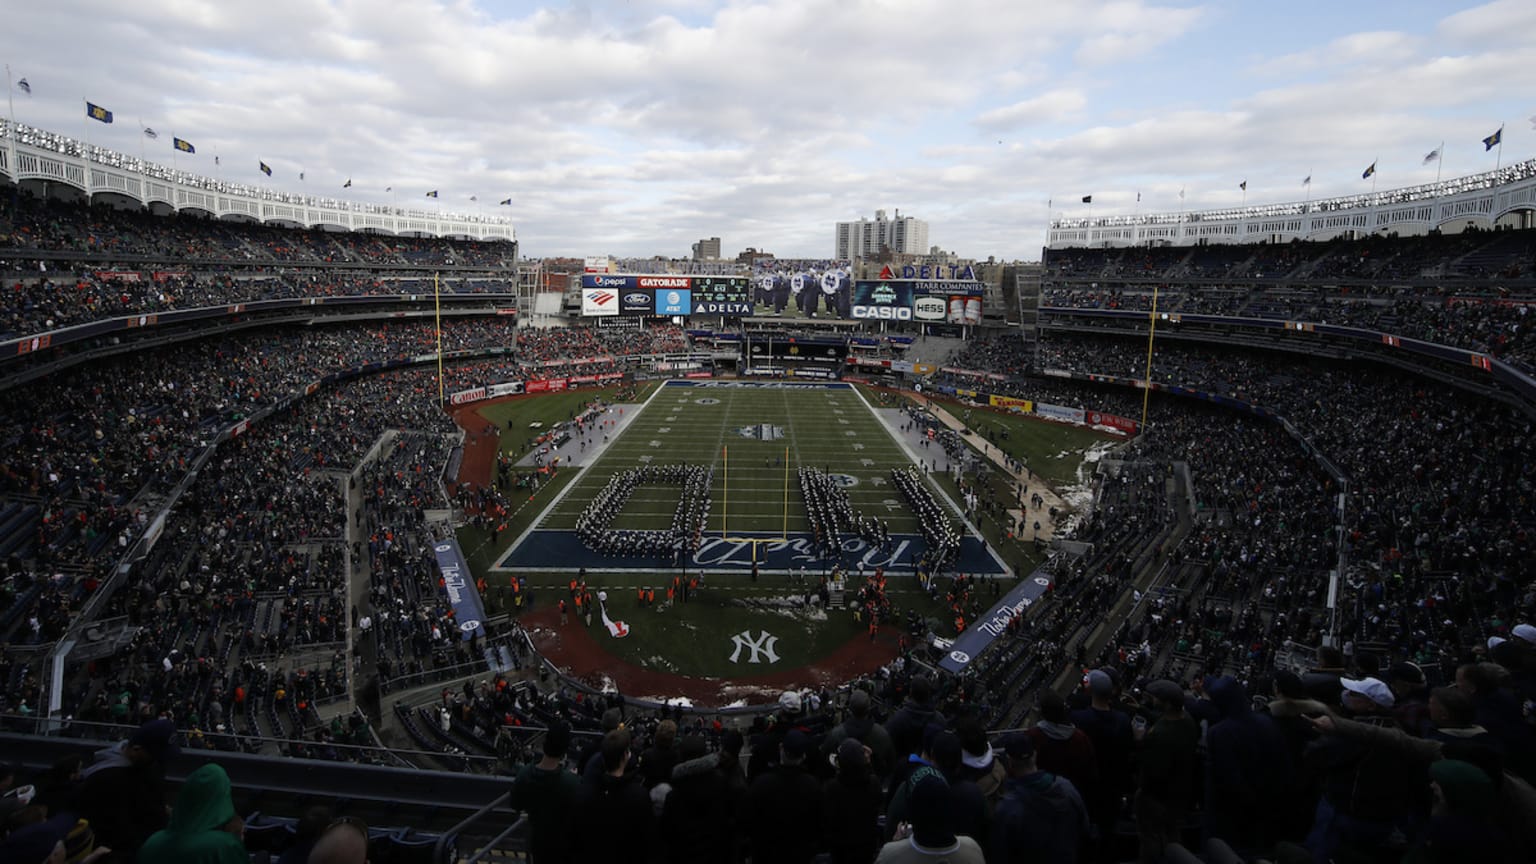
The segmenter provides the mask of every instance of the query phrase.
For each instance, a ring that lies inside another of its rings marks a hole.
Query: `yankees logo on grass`
[[[732,636],[732,640],[735,646],[729,658],[732,663],[740,662],[739,657],[744,647],[751,653],[746,662],[755,664],[760,663],[777,663],[779,658],[774,649],[778,638],[765,631],[760,631],[758,638],[753,640],[750,630],[746,630]],[[766,656],[767,660],[759,659]]]

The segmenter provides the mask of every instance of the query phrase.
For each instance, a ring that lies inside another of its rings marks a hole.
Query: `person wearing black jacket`
[[[1428,785],[1424,766],[1404,759],[1388,747],[1367,741],[1329,736],[1317,740],[1307,749],[1306,760],[1324,773],[1324,794],[1318,804],[1306,845],[1317,861],[1325,861],[1360,850],[1369,855],[1409,821],[1411,816],[1429,802],[1419,800]],[[1396,700],[1386,683],[1372,677],[1358,680],[1342,679],[1341,703],[1357,722],[1393,728],[1397,726],[1390,712]]]
[[[172,720],[162,718],[146,722],[126,740],[97,753],[93,764],[87,767],[75,798],[75,808],[91,824],[98,844],[112,849],[125,860],[131,860],[148,837],[166,826],[168,821],[167,796],[164,778],[165,762],[180,751],[173,740],[176,730]]]
[[[667,862],[710,864],[732,860],[735,820],[734,801],[725,776],[720,769],[720,753],[708,753],[703,738],[693,735],[683,737],[677,749],[679,761],[670,769],[670,786],[660,819],[660,838]]]
[[[907,700],[886,725],[886,729],[892,741],[894,758],[898,764],[909,756],[919,753],[924,743],[924,730],[931,723],[943,723],[942,719],[932,704],[932,683],[927,677],[919,675],[912,678]]]
[[[1205,825],[1207,836],[1224,840],[1239,853],[1268,849],[1279,837],[1284,806],[1295,794],[1294,768],[1288,757],[1287,742],[1278,724],[1270,716],[1252,711],[1248,692],[1234,677],[1222,675],[1207,682],[1204,688],[1221,719],[1206,731]]]
[[[653,813],[650,796],[638,779],[638,773],[626,776],[626,770],[630,757],[631,736],[627,729],[620,728],[605,734],[601,749],[604,771],[596,783],[584,781],[574,800],[574,817],[573,860],[578,863],[607,864],[618,861],[647,860],[652,853]]]
[[[835,764],[836,776],[823,784],[825,805],[824,816],[826,847],[831,853],[833,864],[867,864],[874,859],[882,843],[877,824],[883,798],[879,779],[871,771],[869,747],[852,736],[842,740],[832,758]]]
[[[748,790],[743,825],[750,839],[752,860],[766,864],[807,864],[817,852],[822,835],[823,801],[822,787],[804,765],[807,754],[812,751],[812,741],[803,731],[794,728],[783,737],[779,762],[754,780]]]

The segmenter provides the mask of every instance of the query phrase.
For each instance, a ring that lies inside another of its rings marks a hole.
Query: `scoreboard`
[[[743,316],[754,314],[748,277],[604,274],[587,273],[582,276],[582,314],[587,317],[619,315],[632,316],[663,316],[718,315]]]

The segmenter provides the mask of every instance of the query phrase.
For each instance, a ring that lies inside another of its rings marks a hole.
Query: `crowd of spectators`
[[[354,263],[364,265],[460,266],[481,269],[504,269],[515,265],[513,244],[503,242],[401,237],[358,232],[307,230],[213,219],[187,214],[157,215],[146,212],[51,199],[42,201],[26,194],[6,197],[0,206],[0,252],[8,269],[27,269],[25,253],[41,251],[82,253],[110,261],[127,257],[208,262],[292,264],[313,263]]]
[[[1047,320],[1069,321],[1071,309],[1151,310],[1157,281],[1157,309],[1167,313],[1194,313],[1337,324],[1484,352],[1530,371],[1536,368],[1536,322],[1531,317],[1536,291],[1536,231],[1500,231],[1425,238],[1387,238],[1276,246],[1196,247],[1155,250],[1059,250],[1051,253],[1041,307]],[[1139,278],[1128,281],[1130,270]]]
[[[17,643],[45,645],[61,635],[124,551],[147,527],[147,515],[219,434],[254,414],[286,403],[323,376],[433,352],[440,337],[430,320],[399,320],[228,334],[71,368],[35,383],[5,390],[7,451],[0,498],[8,552],[0,565],[0,623]],[[116,595],[101,615],[126,614],[137,631],[136,661],[165,657],[214,658],[217,670],[232,657],[277,655],[339,642],[350,611],[339,588],[345,539],[346,490],[338,480],[387,429],[416,429],[440,436],[454,427],[437,406],[435,369],[430,365],[329,386],[225,445],[173,510],[151,555],[136,565],[133,587]],[[481,384],[546,374],[549,367],[604,356],[604,368],[624,369],[623,356],[685,348],[681,329],[517,331],[511,318],[447,319],[440,338],[446,352],[512,347],[515,354],[448,364],[449,381]],[[381,632],[419,623],[428,643],[405,638],[389,643],[407,652],[380,658],[380,672],[401,677],[468,660],[447,650],[442,615],[429,614],[423,599],[437,595],[430,560],[421,561],[421,525],[388,527],[415,557],[381,566],[370,539],[369,562],[380,585],[401,592],[402,572],[412,585],[369,621]],[[33,712],[41,691],[36,664],[8,655],[3,670],[6,709]],[[364,501],[418,491],[401,478],[437,477],[447,450],[438,448],[390,481],[374,483]],[[189,630],[174,612],[206,612],[208,620]],[[209,689],[203,682],[175,698],[203,704]],[[153,691],[136,705],[170,710],[167,698]],[[408,600],[412,622],[393,619],[391,609]],[[89,687],[73,695],[84,705],[96,699]],[[345,662],[337,672],[345,691]]]
[[[1383,283],[1429,280],[1440,282],[1529,281],[1535,276],[1536,235],[1529,231],[1498,230],[1471,230],[1454,234],[1432,233],[1426,236],[1371,236],[1355,239],[1266,244],[1047,250],[1045,277],[1080,282],[1112,282],[1128,279],[1175,282],[1183,280],[1246,282],[1262,281],[1331,284],[1342,282]]]

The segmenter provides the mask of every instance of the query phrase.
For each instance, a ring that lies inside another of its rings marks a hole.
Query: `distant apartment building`
[[[874,221],[862,218],[857,221],[837,223],[835,234],[835,259],[873,258],[885,251],[903,254],[923,254],[929,251],[928,222],[911,217],[902,217],[898,208],[893,219],[888,219],[885,210],[877,210]]]
[[[721,238],[716,237],[701,239],[692,245],[692,259],[696,261],[717,260],[721,258]]]

